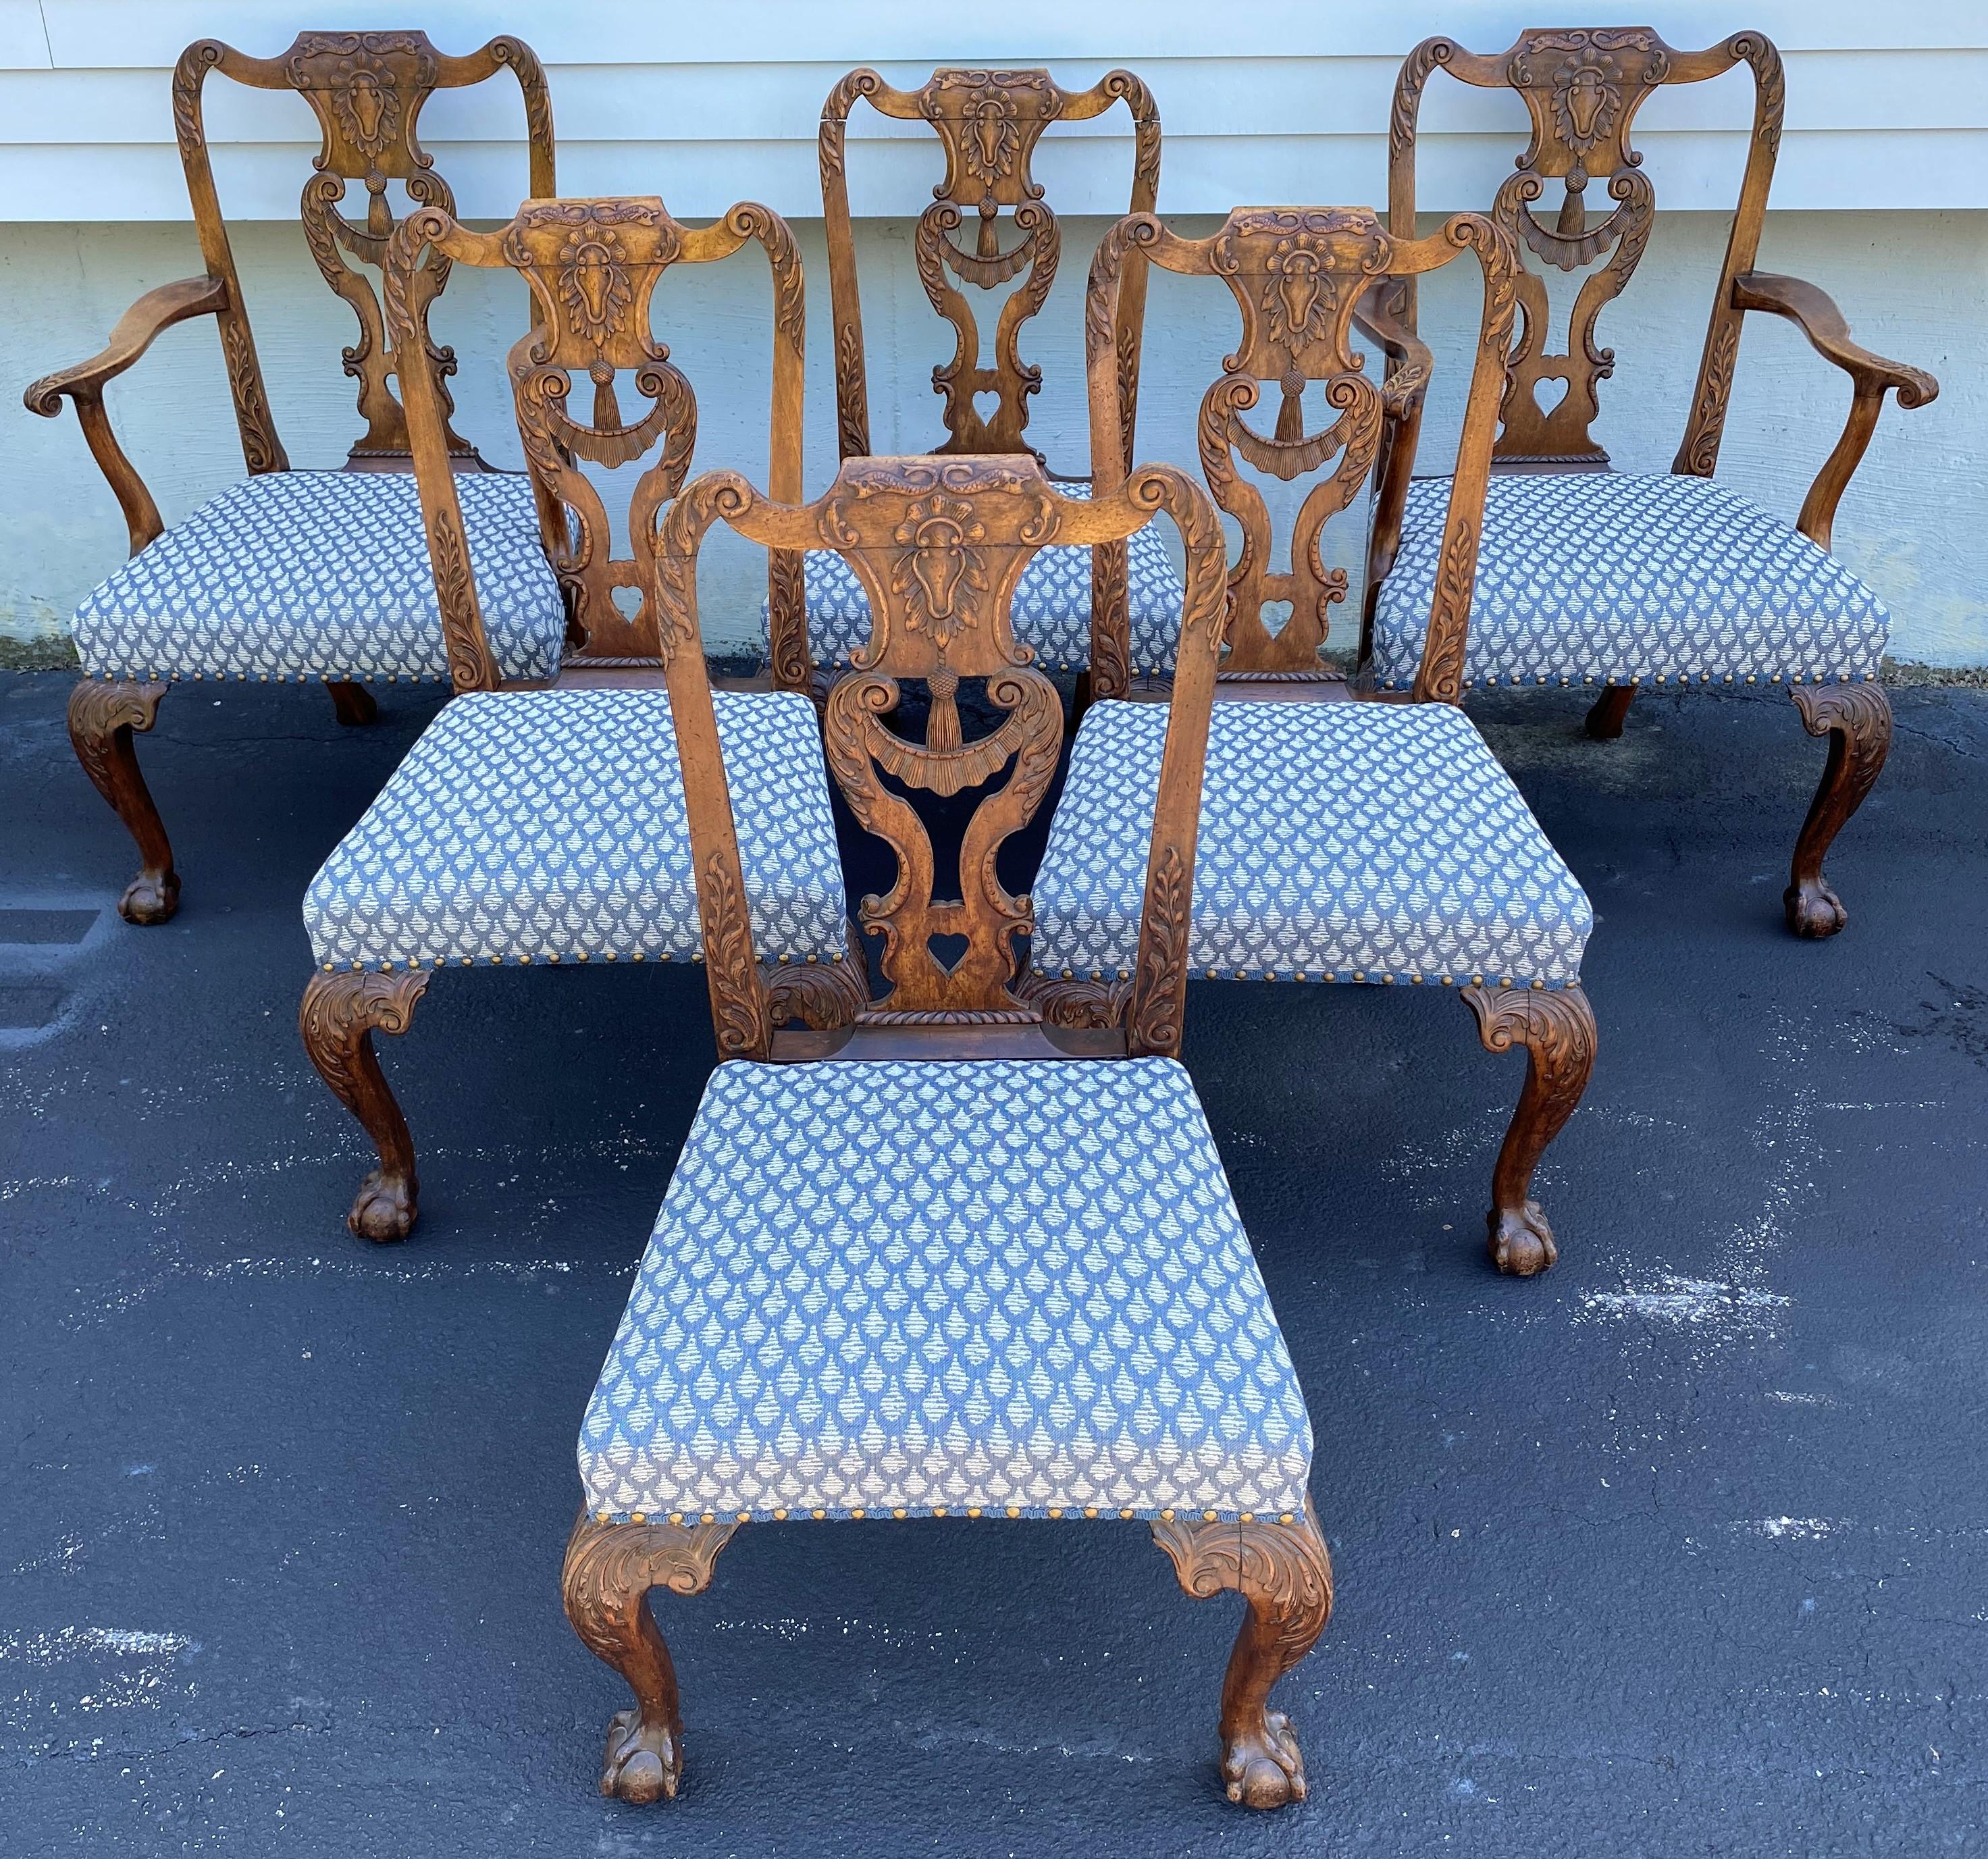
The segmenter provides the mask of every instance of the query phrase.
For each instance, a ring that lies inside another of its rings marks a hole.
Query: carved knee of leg
[[[1834,935],[1846,924],[1848,914],[1824,875],[1823,861],[1837,834],[1868,795],[1888,755],[1892,731],[1892,713],[1883,687],[1868,681],[1860,684],[1794,685],[1790,693],[1810,735],[1829,737],[1829,749],[1823,774],[1797,843],[1783,902],[1787,923],[1794,934],[1810,939]]]
[[[171,919],[177,910],[181,887],[167,835],[137,762],[132,732],[150,730],[166,687],[162,683],[83,679],[72,691],[68,711],[68,731],[79,763],[94,786],[118,814],[137,845],[142,867],[122,896],[117,908],[126,921],[137,924],[154,924]]]
[[[1222,1688],[1219,1725],[1223,1783],[1229,1800],[1256,1809],[1272,1809],[1304,1799],[1307,1786],[1301,1749],[1286,1714],[1267,1708],[1275,1683],[1308,1653],[1329,1619],[1334,1595],[1330,1555],[1308,1500],[1302,1513],[1285,1519],[1160,1519],[1151,1524],[1155,1540],[1171,1559],[1182,1588],[1199,1599],[1229,1589],[1242,1594],[1249,1607],[1232,1651]]]
[[[418,1188],[411,1136],[401,1111],[385,1080],[370,1040],[373,1031],[403,1033],[431,976],[425,971],[411,969],[396,974],[374,972],[318,972],[307,985],[299,1009],[299,1029],[307,1051],[322,1078],[366,1130],[379,1155],[379,1166],[365,1178],[347,1218],[354,1234],[378,1242],[405,1239],[417,1218]]]
[[[1474,985],[1462,990],[1486,1049],[1500,1053],[1523,1044],[1529,1056],[1525,1083],[1494,1168],[1493,1204],[1487,1217],[1489,1255],[1499,1270],[1515,1276],[1534,1276],[1556,1262],[1558,1249],[1550,1225],[1529,1191],[1537,1163],[1581,1100],[1591,1073],[1596,1047],[1596,1027],[1591,1008],[1578,984],[1554,989]]]

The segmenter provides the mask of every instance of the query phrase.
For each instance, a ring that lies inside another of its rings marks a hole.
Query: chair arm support
[[[1391,364],[1383,389],[1384,406],[1390,416],[1401,417],[1420,403],[1426,391],[1432,369],[1432,352],[1412,330],[1387,306],[1387,297],[1395,281],[1386,279],[1373,286],[1355,307],[1353,319],[1361,333],[1382,348]]]
[[[1843,313],[1823,289],[1802,279],[1753,271],[1738,275],[1733,282],[1733,306],[1743,312],[1765,312],[1794,322],[1817,351],[1851,376],[1858,394],[1878,394],[1895,388],[1900,406],[1909,409],[1928,404],[1937,397],[1939,384],[1929,373],[1878,356],[1854,342]]]
[[[1824,549],[1830,547],[1836,509],[1874,432],[1885,394],[1895,390],[1899,406],[1910,410],[1929,404],[1939,394],[1938,380],[1924,371],[1877,355],[1854,343],[1841,310],[1823,289],[1804,280],[1753,271],[1734,279],[1733,303],[1740,311],[1776,314],[1795,323],[1816,350],[1851,377],[1853,400],[1845,428],[1808,492],[1797,524],[1800,532]]]
[[[161,533],[163,526],[153,498],[112,431],[102,398],[104,385],[136,364],[163,330],[193,317],[218,313],[228,306],[228,289],[223,279],[205,276],[164,285],[144,294],[120,318],[104,350],[89,360],[36,380],[24,392],[27,410],[49,418],[58,416],[64,397],[74,402],[86,441],[118,501],[127,522],[131,553],[135,555]]]
[[[1381,347],[1391,364],[1381,393],[1384,423],[1374,473],[1361,657],[1370,650],[1372,617],[1379,583],[1390,571],[1397,553],[1418,441],[1420,422],[1433,363],[1430,350],[1387,304],[1395,281],[1384,279],[1373,286],[1355,307],[1354,320],[1361,332]]]

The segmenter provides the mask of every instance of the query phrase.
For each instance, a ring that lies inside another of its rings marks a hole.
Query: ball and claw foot
[[[1499,1272],[1526,1278],[1542,1273],[1557,1262],[1557,1249],[1550,1225],[1538,1203],[1528,1198],[1522,1210],[1493,1208],[1487,1216],[1489,1255]]]
[[[379,1244],[404,1241],[408,1237],[417,1218],[417,1197],[414,1183],[403,1175],[390,1177],[377,1168],[365,1177],[347,1218],[349,1228],[355,1235]]]
[[[1831,888],[1820,878],[1808,882],[1790,884],[1784,892],[1783,901],[1787,927],[1795,935],[1811,939],[1824,938],[1838,933],[1847,924],[1848,913]]]
[[[1222,1773],[1229,1800],[1257,1810],[1273,1810],[1305,1800],[1307,1790],[1302,1753],[1285,1713],[1270,1711],[1263,1717],[1265,1735],[1240,1736],[1224,1751]]]
[[[117,908],[122,919],[135,925],[154,925],[167,921],[177,913],[180,894],[180,881],[176,873],[169,869],[162,874],[144,870],[134,878],[121,897]]]
[[[680,1783],[682,1759],[667,1724],[645,1725],[640,1709],[631,1708],[617,1713],[610,1723],[600,1783],[600,1793],[635,1805],[650,1805],[661,1800],[674,1800]]]

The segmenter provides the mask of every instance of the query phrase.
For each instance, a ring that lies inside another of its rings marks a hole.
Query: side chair
[[[1061,228],[1030,167],[1034,150],[1050,125],[1094,120],[1122,101],[1133,120],[1134,162],[1129,210],[1151,211],[1156,199],[1161,149],[1160,115],[1144,83],[1131,72],[1115,69],[1084,92],[1065,91],[1043,69],[939,69],[917,91],[898,90],[867,68],[840,79],[823,106],[818,152],[829,258],[840,457],[862,457],[872,449],[863,319],[847,180],[847,120],[859,99],[889,119],[928,123],[939,139],[946,164],[913,233],[914,260],[925,296],[953,335],[953,356],[931,371],[945,434],[935,455],[1034,453],[1026,437],[1030,398],[1040,390],[1043,370],[1020,353],[1024,326],[1043,309],[1061,259]],[[1092,565],[1085,551],[1060,547],[1043,550],[1023,579],[1013,607],[1016,632],[1046,670],[1082,672],[1089,661]],[[781,688],[802,688],[818,668],[840,669],[869,634],[871,611],[861,583],[831,550],[806,556],[807,634],[789,642],[769,638],[768,654]],[[1137,649],[1156,671],[1168,664],[1181,597],[1180,583],[1157,529],[1145,529],[1114,559],[1126,575]],[[1123,457],[1131,458],[1142,300],[1128,296],[1118,351]],[[999,303],[991,356],[985,354],[975,300]],[[1066,495],[1087,495],[1087,478],[1052,474]],[[959,229],[971,218],[974,233],[962,244]]]
[[[411,215],[393,235],[386,268],[386,303],[397,346],[418,353],[433,269],[458,263],[514,269],[528,284],[536,314],[506,362],[529,479],[551,549],[548,575],[564,593],[587,650],[557,678],[512,678],[492,641],[482,566],[465,547],[464,479],[450,468],[441,384],[433,371],[410,370],[404,388],[422,510],[455,697],[437,717],[309,886],[303,907],[316,967],[299,1009],[303,1039],[323,1080],[366,1129],[379,1154],[347,1217],[353,1232],[374,1241],[404,1238],[418,1214],[418,1181],[411,1136],[372,1049],[373,1032],[403,1033],[435,972],[442,967],[702,958],[684,796],[641,550],[663,508],[683,486],[695,442],[696,396],[651,330],[651,296],[669,266],[722,261],[756,244],[769,262],[773,314],[769,481],[798,500],[804,332],[803,272],[789,228],[766,208],[742,203],[709,227],[684,227],[654,198],[531,201],[501,230],[477,233],[437,208]],[[715,700],[728,751],[747,784],[740,833],[757,951],[777,1012],[824,1026],[843,1022],[867,995],[847,910],[816,714],[805,695],[761,690],[720,691]],[[582,468],[629,465],[654,454],[631,487],[627,515],[636,554],[616,558],[604,498]],[[798,623],[797,557],[775,553],[769,573],[773,598]],[[647,404],[628,418],[616,394],[621,377]],[[571,401],[576,379],[593,387],[585,417]]]
[[[171,112],[206,273],[147,291],[121,318],[102,353],[29,387],[29,410],[54,417],[68,398],[127,521],[131,559],[82,601],[72,625],[84,674],[68,709],[70,738],[83,769],[137,841],[142,866],[118,905],[127,921],[155,924],[175,914],[181,889],[169,838],[139,766],[132,735],[152,728],[167,686],[181,679],[323,681],[342,723],[365,724],[376,714],[367,683],[444,677],[448,666],[424,554],[398,382],[401,363],[367,268],[380,266],[395,223],[387,184],[398,181],[413,205],[453,209],[451,190],[418,140],[419,114],[431,95],[512,73],[522,90],[532,194],[556,193],[551,106],[538,58],[518,39],[503,35],[465,57],[442,54],[419,32],[303,32],[281,56],[258,59],[210,39],[188,47],[172,76]],[[202,112],[203,86],[213,72],[256,90],[295,91],[313,110],[323,137],[300,202],[305,238],[318,269],[358,320],[358,340],[343,353],[366,427],[340,471],[292,470],[272,417],[211,170]],[[172,325],[205,315],[215,317],[248,476],[169,527],[110,427],[103,394]],[[492,650],[509,677],[547,677],[558,668],[567,619],[540,546],[530,482],[488,467],[469,443],[448,430],[447,455],[462,478],[466,544],[485,586]],[[339,204],[354,181],[367,191],[363,224],[347,219]],[[452,351],[436,345],[427,359],[443,376],[455,371]],[[437,296],[448,280],[445,265],[424,275],[421,289]]]
[[[1221,536],[1204,492],[1172,467],[1141,468],[1090,502],[1063,496],[1026,455],[847,459],[828,492],[804,508],[769,502],[733,474],[702,476],[671,506],[651,563],[686,791],[718,1056],[580,1428],[582,1505],[565,1556],[563,1597],[575,1631],[635,1695],[610,1725],[600,1786],[627,1802],[674,1796],[685,1759],[678,1684],[647,1593],[702,1591],[720,1551],[744,1524],[946,1517],[1146,1523],[1190,1595],[1239,1590],[1249,1606],[1221,1692],[1222,1775],[1230,1800],[1266,1809],[1303,1797],[1306,1771],[1294,1732],[1269,1697],[1323,1631],[1333,1598],[1330,1563],[1308,1495],[1313,1438],[1300,1389],[1192,1083],[1179,1061],[1199,783],[1222,614]],[[1131,1009],[1116,1028],[1070,1033],[1044,1024],[1016,989],[1030,902],[1002,888],[996,857],[1044,799],[1064,732],[1063,703],[1009,620],[1014,590],[1038,549],[1124,537],[1158,513],[1180,529],[1188,564],[1174,689],[1144,870],[1147,904]],[[896,853],[896,882],[860,910],[884,941],[885,995],[837,1033],[777,1032],[750,942],[742,836],[755,777],[731,755],[708,689],[695,601],[698,547],[718,520],[770,549],[832,549],[864,582],[877,624],[826,700],[830,766],[857,817]],[[979,789],[952,879],[904,793],[950,796]],[[961,729],[960,688],[977,688],[1002,720],[974,738]],[[921,741],[892,723],[907,683],[929,697]]]
[[[1482,215],[1459,215],[1425,239],[1394,237],[1364,208],[1239,208],[1207,239],[1181,238],[1150,215],[1128,217],[1104,237],[1092,265],[1087,312],[1094,456],[1100,496],[1117,476],[1113,350],[1124,286],[1147,265],[1225,282],[1241,312],[1240,338],[1202,400],[1197,430],[1204,478],[1242,539],[1227,580],[1226,646],[1212,715],[1187,963],[1207,979],[1459,987],[1489,1050],[1526,1049],[1527,1077],[1495,1168],[1489,1251],[1499,1270],[1528,1276],[1554,1262],[1557,1244],[1530,1187],[1536,1164],[1584,1092],[1595,1052],[1595,1021],[1579,977],[1593,914],[1584,894],[1459,704],[1477,538],[1513,311],[1517,263],[1509,237]],[[1137,695],[1122,608],[1100,603],[1092,658],[1096,702],[1083,718],[1036,881],[1029,998],[1060,1026],[1115,1026],[1133,997],[1144,901],[1139,879],[1168,715]],[[1380,471],[1384,509],[1405,492],[1431,369],[1427,350],[1378,302],[1390,279],[1423,276],[1469,252],[1482,269],[1480,330],[1455,474],[1447,486],[1435,607],[1410,689],[1396,697],[1347,681],[1321,661],[1331,607],[1347,593],[1345,571],[1323,566],[1320,533]],[[1286,570],[1276,567],[1267,505],[1244,467],[1282,482],[1314,478],[1293,524]],[[1387,382],[1378,384],[1351,343],[1356,322],[1398,360]],[[1267,382],[1279,384],[1280,410],[1267,435],[1245,419]],[[1330,417],[1307,433],[1303,390],[1320,383]]]
[[[1486,509],[1464,683],[1598,687],[1586,729],[1595,739],[1618,738],[1637,688],[1786,683],[1808,733],[1830,737],[1825,770],[1796,843],[1783,902],[1788,928],[1804,938],[1835,935],[1848,914],[1822,873],[1824,855],[1875,782],[1890,746],[1892,711],[1878,677],[1890,618],[1878,597],[1828,551],[1838,505],[1871,438],[1887,393],[1907,409],[1928,404],[1939,391],[1932,376],[1860,348],[1834,303],[1814,284],[1755,269],[1783,124],[1785,84],[1780,53],[1763,35],[1745,32],[1705,51],[1679,52],[1648,28],[1591,28],[1525,32],[1504,53],[1477,55],[1442,37],[1424,41],[1401,68],[1390,123],[1390,226],[1403,237],[1416,225],[1417,120],[1427,82],[1440,71],[1476,87],[1516,90],[1528,110],[1532,137],[1497,192],[1490,216],[1546,267],[1584,274],[1561,353],[1551,351],[1544,277],[1529,270],[1520,280],[1520,319]],[[1659,87],[1709,80],[1743,64],[1754,80],[1754,109],[1746,168],[1682,439],[1668,475],[1615,472],[1591,429],[1615,355],[1595,340],[1600,313],[1630,285],[1653,228],[1655,190],[1629,137],[1638,110]],[[1792,526],[1714,480],[1745,315],[1783,316],[1850,380],[1850,414]],[[1374,586],[1367,616],[1367,646],[1376,677],[1389,688],[1408,683],[1420,658],[1439,560],[1442,487],[1416,483],[1378,553],[1393,570]],[[1549,180],[1564,191],[1550,225],[1532,211]],[[1412,327],[1417,304],[1410,281],[1394,306]],[[1597,184],[1614,204],[1597,221],[1585,203]]]

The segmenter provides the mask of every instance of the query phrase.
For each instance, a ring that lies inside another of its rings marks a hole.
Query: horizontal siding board
[[[414,15],[445,50],[468,50],[502,29],[522,34],[549,63],[652,63],[665,48],[672,63],[725,63],[737,59],[740,46],[779,46],[784,57],[800,60],[1023,63],[1141,56],[1364,56],[1397,59],[1425,35],[1449,31],[1479,49],[1496,49],[1551,11],[1532,4],[1462,4],[1457,0],[1384,5],[1378,0],[1263,0],[1220,10],[1144,0],[1011,0],[982,15],[893,0],[734,0],[700,8],[658,8],[652,0],[590,0],[590,4],[490,5],[490,0],[344,1],[334,9],[338,22],[353,27],[404,27]],[[189,39],[212,35],[254,50],[276,49],[298,28],[323,25],[328,13],[323,4],[266,0],[44,0],[41,10],[56,66],[167,66]],[[1755,0],[1739,22],[1726,0],[1696,0],[1635,8],[1681,48],[1715,43],[1743,23],[1760,28],[1787,50],[1857,50],[1881,30],[1897,49],[1941,50],[1977,45],[1982,27],[1979,0],[1919,0],[1875,10],[1865,0]]]
[[[1784,140],[1773,201],[1779,210],[1973,209],[1988,204],[1988,130],[1877,131],[1792,134]],[[789,141],[583,141],[566,139],[560,146],[561,188],[568,194],[658,193],[685,218],[713,218],[739,198],[758,198],[796,220],[820,215],[819,181],[813,144]],[[1168,137],[1159,204],[1167,214],[1218,213],[1234,204],[1314,201],[1378,204],[1384,198],[1386,149],[1378,135],[1181,137]],[[63,150],[62,185],[51,188],[46,147],[0,144],[0,191],[6,218],[19,221],[130,221],[189,218],[183,176],[174,149],[165,145],[73,145]],[[1660,206],[1670,210],[1729,211],[1736,197],[1744,138],[1730,131],[1645,138]],[[217,150],[214,163],[225,211],[232,220],[288,219],[295,215],[311,151],[301,144],[232,144]],[[1130,188],[1130,139],[1094,137],[1058,147],[1036,165],[1063,214],[1122,212]],[[1483,208],[1510,161],[1509,137],[1452,136],[1432,139],[1424,153],[1421,203],[1432,211]],[[861,217],[901,216],[927,197],[937,172],[931,144],[895,140],[851,151],[851,208]],[[502,218],[511,213],[527,183],[522,148],[488,142],[430,144],[467,218]]]
[[[549,74],[557,119],[592,140],[654,140],[664,124],[668,140],[813,141],[822,100],[847,63],[792,62],[697,67],[661,64],[554,66]],[[1392,58],[1234,58],[1194,61],[1145,57],[1136,66],[1158,100],[1168,136],[1252,135],[1379,133],[1399,61]],[[1988,49],[1932,57],[1905,51],[1797,54],[1789,57],[1788,123],[1793,131],[1988,129]],[[0,144],[163,143],[172,135],[165,69],[0,70]],[[316,142],[309,111],[299,99],[212,79],[205,91],[205,123],[211,142]],[[1740,69],[1711,83],[1668,89],[1648,103],[1638,120],[1641,140],[1679,130],[1745,129],[1753,110],[1750,76]],[[424,111],[424,131],[433,141],[516,140],[522,118],[515,88],[497,83],[436,96]],[[1433,81],[1422,111],[1430,133],[1524,133],[1525,113],[1516,97],[1442,79]],[[892,122],[860,106],[852,119],[851,140],[929,139],[923,125]],[[1121,110],[1056,131],[1056,137],[1123,134]],[[1061,80],[1081,88],[1107,68],[1094,63],[1059,66]],[[888,67],[884,75],[902,86],[921,82],[925,68]]]

